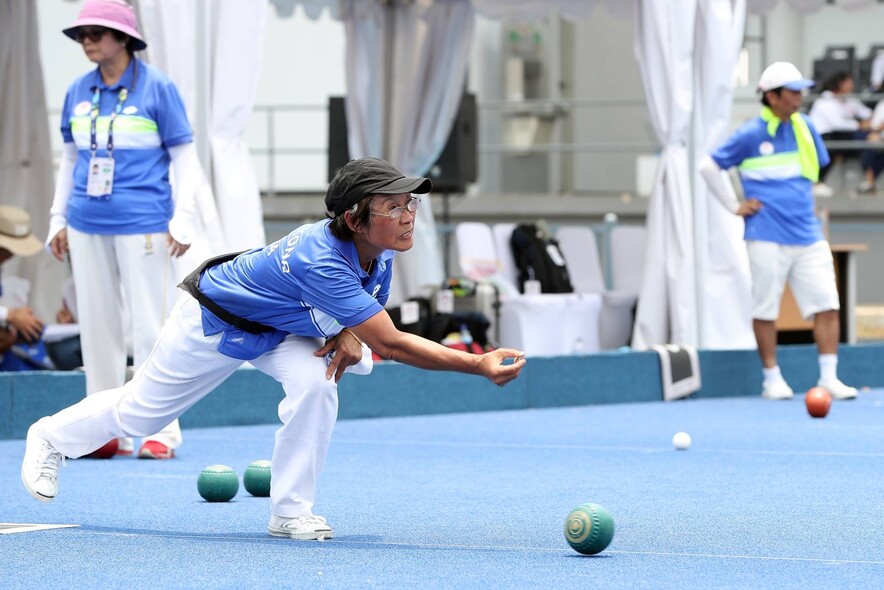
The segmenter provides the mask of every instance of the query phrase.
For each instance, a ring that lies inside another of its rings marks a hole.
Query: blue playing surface
[[[872,588],[884,578],[884,391],[863,392],[856,401],[836,401],[827,419],[810,419],[800,396],[783,403],[750,397],[347,421],[339,422],[320,484],[316,513],[326,516],[337,536],[326,542],[301,542],[268,537],[269,499],[250,497],[242,488],[232,503],[210,504],[198,497],[195,480],[205,465],[230,464],[240,475],[251,461],[271,457],[274,426],[257,426],[187,430],[177,460],[141,461],[129,458],[69,461],[61,471],[60,496],[51,504],[36,503],[23,489],[18,478],[23,440],[0,441],[1,522],[76,524],[80,527],[0,536],[0,588],[263,588],[267,587],[416,588]],[[581,556],[567,547],[562,530],[568,511],[582,502],[597,502],[612,512],[617,530],[609,548],[598,556]],[[694,441],[689,451],[674,451],[670,440],[676,431],[688,431]]]

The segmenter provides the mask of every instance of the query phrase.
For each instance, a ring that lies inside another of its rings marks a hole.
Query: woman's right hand
[[[64,255],[69,251],[68,244],[67,233],[66,228],[63,228],[53,237],[49,244],[52,254],[60,261],[64,261]]]
[[[524,352],[513,349],[508,349],[500,348],[485,353],[480,356],[480,373],[498,386],[502,386],[511,381],[519,376],[520,372],[526,363]],[[508,360],[512,361],[508,364],[502,364]]]

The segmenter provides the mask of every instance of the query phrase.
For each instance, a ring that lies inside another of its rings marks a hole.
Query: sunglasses
[[[77,31],[77,38],[78,42],[83,43],[87,38],[94,43],[98,43],[110,29],[105,27],[97,26],[80,26]]]

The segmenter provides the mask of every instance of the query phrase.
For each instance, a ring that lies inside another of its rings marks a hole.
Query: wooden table
[[[840,303],[840,334],[839,341],[845,343],[856,343],[856,264],[855,253],[867,251],[869,247],[865,244],[831,244]],[[801,315],[793,294],[787,284],[781,303],[780,313],[776,322],[779,344],[813,343],[813,321],[804,319]]]

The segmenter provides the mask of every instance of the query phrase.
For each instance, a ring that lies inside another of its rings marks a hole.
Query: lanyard
[[[92,100],[92,105],[90,113],[91,123],[90,133],[92,157],[96,157],[97,147],[97,120],[99,115],[100,97],[100,88],[95,85]],[[107,152],[109,159],[113,157],[112,153],[113,149],[113,126],[115,118],[121,113],[124,104],[128,96],[128,92],[127,88],[123,87],[118,91],[118,102],[109,119]]]

